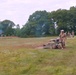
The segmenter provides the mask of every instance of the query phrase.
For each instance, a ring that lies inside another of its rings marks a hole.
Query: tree
[[[15,36],[16,36],[20,37],[21,33],[20,25],[18,24],[17,23],[14,33],[15,31]]]
[[[51,19],[50,17],[49,19],[49,13],[45,11],[37,11],[31,15],[30,16],[27,23],[26,23],[22,29],[22,31],[26,32],[24,34],[28,35],[29,36],[45,36],[50,34],[50,30],[49,32],[50,28],[50,23],[52,26]],[[52,31],[52,28],[51,29]]]
[[[5,20],[1,22],[2,29],[4,34],[5,35],[9,36],[14,35],[14,31],[13,27],[15,26],[14,22],[13,22],[9,20]]]

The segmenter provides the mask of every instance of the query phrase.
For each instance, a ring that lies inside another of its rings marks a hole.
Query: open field
[[[37,48],[48,42],[52,37],[35,38],[18,38],[6,37],[2,38],[1,36],[0,41],[0,75],[76,75],[76,37],[72,38],[68,38],[66,44],[67,42],[66,49],[41,49]]]

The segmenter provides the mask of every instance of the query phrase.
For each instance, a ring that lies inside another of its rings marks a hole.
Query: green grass
[[[46,37],[44,38],[0,38],[0,75],[76,75],[76,37],[67,39],[66,45],[66,49],[38,49],[37,47],[42,45],[42,44],[46,43],[52,38],[54,37]]]

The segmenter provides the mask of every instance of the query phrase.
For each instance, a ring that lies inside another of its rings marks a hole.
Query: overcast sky
[[[59,8],[64,9],[68,9],[72,6],[76,6],[76,0],[0,0],[0,21],[2,21],[6,19],[10,20],[14,22],[16,24],[24,25],[27,21],[30,15],[36,11],[39,10],[45,10],[50,12],[54,10],[61,9]]]

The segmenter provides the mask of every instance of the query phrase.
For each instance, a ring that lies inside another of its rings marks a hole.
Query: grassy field
[[[68,38],[66,44],[66,49],[41,49],[37,48],[48,42],[52,37],[35,38],[16,38],[7,37],[3,38],[0,38],[0,75],[76,75],[76,37],[72,38]]]

